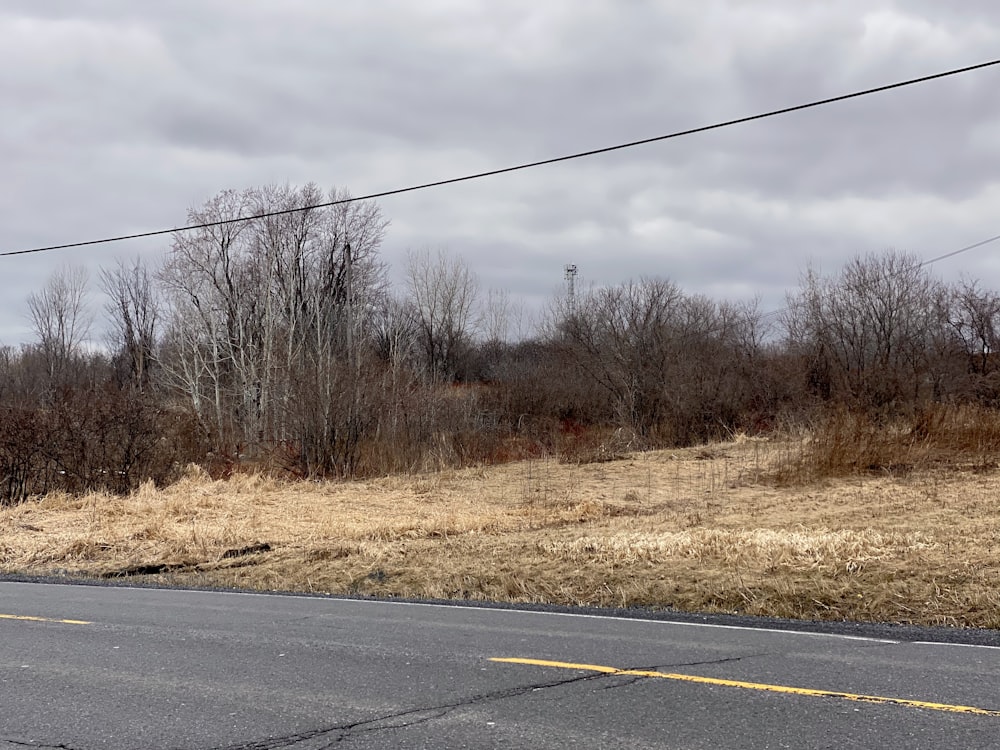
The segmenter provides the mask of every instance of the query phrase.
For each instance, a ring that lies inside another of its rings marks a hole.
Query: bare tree
[[[563,329],[572,343],[577,366],[594,384],[606,392],[619,423],[644,434],[664,418],[665,394],[663,379],[676,352],[673,341],[676,335],[683,295],[676,285],[666,280],[649,279],[592,291],[577,298],[572,313],[564,319]]]
[[[895,252],[852,259],[837,278],[824,278],[811,271],[803,279],[800,292],[791,298],[785,322],[790,345],[797,349],[810,361],[811,379],[824,395],[845,400],[862,408],[883,411],[904,408],[928,397],[929,343],[945,323],[935,302],[941,287],[914,257]]]
[[[394,371],[400,370],[407,365],[415,363],[418,328],[416,311],[409,301],[392,295],[386,295],[376,309],[369,326],[370,344],[376,357]]]
[[[478,281],[463,259],[440,250],[433,254],[430,250],[410,251],[407,268],[407,282],[410,300],[416,312],[419,329],[419,344],[427,371],[432,379],[442,381],[454,379],[460,370],[461,360],[470,343],[475,305],[478,293]]]
[[[960,342],[967,358],[969,371],[987,375],[994,368],[992,356],[1000,350],[1000,293],[982,289],[977,281],[964,280],[952,290],[948,320],[952,329]]]
[[[515,311],[508,290],[490,288],[488,291],[480,312],[478,323],[481,338],[485,344],[503,344],[507,343],[511,333]]]
[[[558,326],[552,343],[565,342],[577,372],[601,392],[610,411],[598,417],[611,420],[648,443],[684,444],[707,439],[737,427],[753,404],[753,365],[760,348],[759,317],[753,308],[721,304],[700,296],[686,296],[671,280],[647,279],[579,294],[572,311],[557,312]]]
[[[89,333],[91,318],[87,303],[88,273],[84,267],[64,266],[50,276],[44,288],[39,292],[30,294],[27,300],[31,319],[38,342],[46,362],[50,382],[56,384],[68,376],[71,360],[78,355]]]
[[[143,391],[148,385],[155,352],[157,331],[160,315],[160,305],[154,278],[143,261],[137,257],[130,265],[120,260],[113,269],[102,269],[100,273],[101,288],[109,298],[105,308],[111,319],[109,338],[112,349],[125,367],[127,380]]]
[[[245,326],[244,303],[252,303],[241,284],[240,249],[248,224],[234,220],[249,212],[246,195],[226,190],[208,201],[202,209],[188,211],[189,222],[198,224],[220,222],[205,228],[176,235],[169,255],[158,276],[166,294],[169,318],[161,361],[170,382],[185,392],[219,450],[234,452],[243,435],[237,426],[240,417],[233,418],[251,396],[241,379],[240,364],[243,359]]]
[[[244,452],[286,441],[311,444],[312,455],[323,456],[327,448],[342,452],[340,439],[351,433],[350,443],[357,444],[356,426],[342,429],[342,421],[352,419],[342,400],[356,401],[353,387],[345,387],[342,364],[346,357],[348,281],[346,245],[350,242],[354,340],[366,327],[385,289],[385,272],[377,255],[387,224],[373,202],[350,202],[348,193],[334,189],[326,196],[312,184],[301,188],[275,186],[221,194],[190,215],[192,223],[220,223],[194,232],[178,234],[160,277],[168,293],[170,320],[165,339],[170,355],[163,368],[190,397],[196,409],[227,451]],[[286,212],[250,221],[231,222],[232,218],[276,212]],[[348,201],[329,208],[314,207],[329,201]]]

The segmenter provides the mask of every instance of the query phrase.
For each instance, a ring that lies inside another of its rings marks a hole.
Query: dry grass
[[[773,478],[806,460],[808,443],[745,441],[693,449],[644,453],[605,463],[574,465],[548,460],[347,483],[288,483],[253,475],[215,482],[195,471],[166,490],[144,486],[128,497],[54,495],[0,511],[0,571],[93,576],[160,570],[145,580],[190,584],[398,596],[679,608],[805,618],[848,619],[1000,627],[1000,526],[994,474],[971,465],[920,464],[906,473],[856,474],[842,479],[809,477],[804,484],[775,483]]]
[[[829,414],[809,433],[806,442],[775,467],[774,478],[783,483],[800,484],[834,476],[857,474],[879,474],[900,476],[933,468],[960,469],[987,472],[997,469],[997,458],[1000,453],[1000,411],[968,404],[964,405],[934,405],[907,419],[898,419],[884,424],[863,414],[838,411]]]

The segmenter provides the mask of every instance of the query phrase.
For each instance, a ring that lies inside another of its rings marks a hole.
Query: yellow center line
[[[900,705],[908,707],[950,712],[1000,717],[1000,711],[968,706],[945,704],[899,698],[877,696],[741,681],[691,675],[641,670],[619,669],[614,667],[522,658],[491,658],[490,661],[505,663],[589,671],[607,674],[656,678],[787,694],[840,699],[867,703]]]
[[[33,616],[6,614],[0,614],[0,619],[24,621],[58,623],[62,624],[85,625],[94,624],[89,621],[67,619],[56,619]]]

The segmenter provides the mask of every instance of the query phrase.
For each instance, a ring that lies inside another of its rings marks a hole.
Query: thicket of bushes
[[[37,341],[21,347],[0,349],[0,502],[14,502],[52,490],[126,492],[145,479],[166,483],[188,462],[200,462],[218,476],[244,464],[299,476],[357,476],[557,454],[585,461],[628,448],[686,445],[742,432],[757,433],[829,419],[825,433],[846,444],[866,445],[872,431],[905,419],[915,434],[963,420],[989,424],[1000,401],[1000,377],[994,356],[1000,296],[973,283],[942,285],[914,258],[893,252],[856,259],[833,278],[808,273],[779,316],[686,293],[671,281],[651,277],[554,300],[546,320],[515,337],[511,302],[503,293],[482,297],[467,265],[457,257],[427,252],[410,254],[405,294],[393,295],[377,252],[387,226],[376,204],[360,201],[230,224],[226,220],[342,199],[311,186],[224,192],[188,216],[192,223],[214,225],[177,235],[161,264],[123,264],[100,274],[109,339],[101,354],[86,346],[87,281],[80,272],[64,268],[28,300]]]

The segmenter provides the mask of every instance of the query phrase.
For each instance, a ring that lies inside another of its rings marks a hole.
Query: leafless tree
[[[490,288],[483,302],[479,316],[478,325],[481,340],[485,343],[503,344],[508,343],[514,323],[515,309],[507,290]]]
[[[759,319],[753,309],[715,303],[707,298],[684,295],[674,283],[664,279],[644,279],[579,295],[572,311],[560,317],[559,337],[568,342],[577,370],[603,392],[613,413],[606,415],[647,442],[689,443],[734,428],[752,398],[748,373],[760,344]]]
[[[50,383],[57,384],[68,376],[70,363],[81,351],[81,347],[86,340],[92,321],[87,302],[89,275],[84,267],[64,266],[51,275],[42,291],[31,293],[28,298],[28,306],[34,331],[46,362]]]
[[[417,352],[416,347],[418,328],[416,311],[408,300],[392,295],[386,295],[376,309],[369,325],[370,344],[376,357],[388,365],[391,370],[399,370],[406,366],[415,364]]]
[[[100,278],[101,288],[109,298],[105,307],[111,321],[109,336],[112,351],[122,360],[126,370],[128,380],[141,390],[148,386],[157,342],[157,334],[160,315],[160,304],[154,278],[143,261],[137,257],[131,264],[119,260],[113,269],[101,269]]]
[[[953,288],[950,299],[949,322],[967,357],[970,371],[986,374],[995,369],[994,356],[1000,349],[1000,294],[994,291],[983,289],[977,281],[965,280]]]
[[[360,361],[359,353],[345,350],[349,338],[360,341],[385,289],[385,272],[377,255],[387,224],[374,202],[350,202],[348,193],[334,189],[326,196],[312,184],[301,188],[269,187],[222,193],[188,216],[193,223],[216,225],[191,232],[178,233],[160,277],[166,289],[170,315],[165,342],[165,371],[184,392],[228,452],[245,452],[288,440],[303,445],[306,416],[310,440],[334,444],[345,432],[333,425],[351,417],[342,400],[354,400],[355,388],[345,386],[344,360]],[[348,287],[347,243],[351,245],[351,291]],[[275,212],[286,212],[250,221],[232,219]],[[314,206],[330,201],[347,201],[325,209]],[[345,315],[350,290],[353,315]],[[312,424],[316,416],[322,420],[319,429]],[[322,444],[313,452],[323,454]]]
[[[837,278],[824,278],[810,270],[804,278],[799,293],[792,296],[785,322],[790,345],[801,351],[810,362],[813,382],[828,397],[841,398],[861,408],[879,411],[894,411],[928,398],[929,344],[944,324],[936,302],[942,287],[913,256],[891,252],[852,259]]]
[[[409,298],[416,312],[420,347],[428,373],[433,380],[444,381],[452,379],[458,374],[462,359],[470,343],[474,319],[473,315],[478,294],[478,281],[463,259],[441,250],[434,252],[426,250],[411,251],[408,258],[407,279]]]
[[[194,408],[220,449],[232,451],[243,436],[233,425],[232,415],[253,397],[239,380],[241,360],[245,365],[246,304],[255,304],[241,283],[244,279],[240,252],[248,224],[237,220],[249,211],[247,196],[233,191],[226,191],[209,200],[202,209],[189,211],[189,222],[196,224],[222,222],[205,228],[176,235],[169,255],[158,276],[165,291],[169,319],[160,360],[169,381],[188,395]]]

